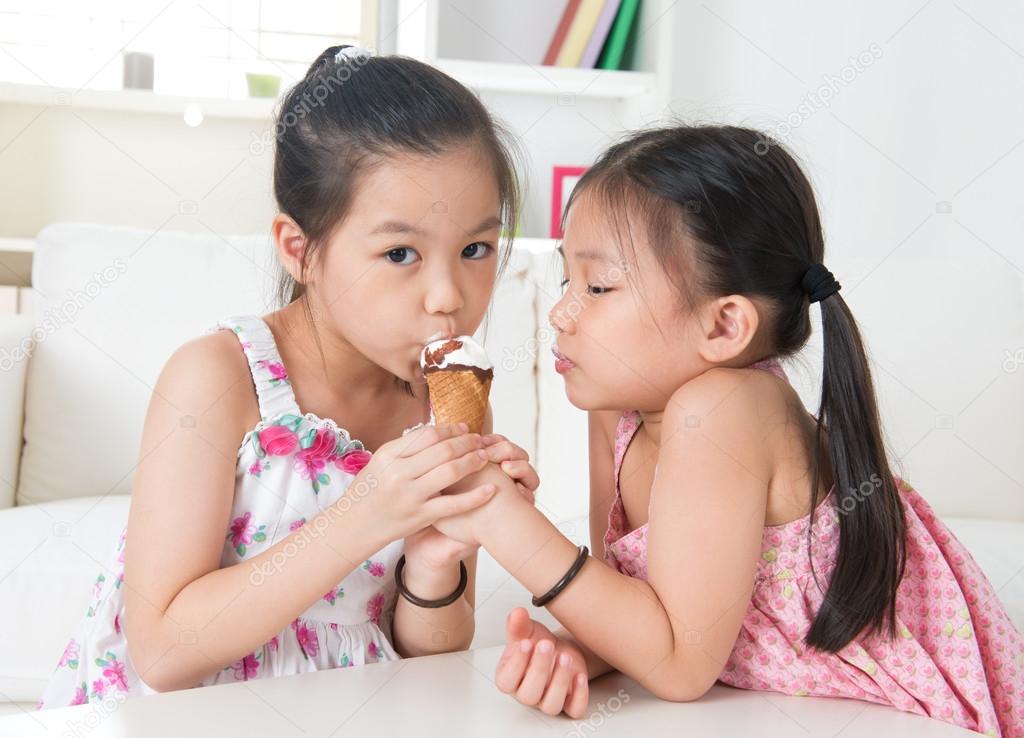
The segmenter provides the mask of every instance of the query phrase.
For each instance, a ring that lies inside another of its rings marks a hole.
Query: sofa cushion
[[[36,702],[55,668],[68,640],[87,609],[97,576],[104,571],[116,547],[119,535],[127,520],[129,499],[126,495],[84,497],[0,510],[0,625],[0,692],[7,700]]]
[[[152,388],[170,353],[222,316],[247,312],[262,313],[269,309],[274,274],[273,253],[266,237],[223,237],[89,225],[61,224],[47,227],[38,235],[33,270],[34,302],[32,315],[44,334],[33,350],[28,371],[24,432],[25,438],[17,500],[19,505],[83,496],[129,493],[138,457],[142,426]]]

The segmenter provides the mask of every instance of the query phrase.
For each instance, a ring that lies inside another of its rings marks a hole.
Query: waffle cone
[[[468,424],[471,433],[481,433],[488,406],[488,398],[492,380],[488,378],[483,380],[471,370],[459,370],[450,369],[430,372],[426,374],[431,406],[437,424],[453,424],[464,422]]]

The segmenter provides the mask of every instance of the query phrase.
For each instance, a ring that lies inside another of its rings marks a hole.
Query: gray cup
[[[124,89],[133,89],[152,90],[154,81],[154,59],[151,54],[140,52],[126,52],[123,56],[124,69],[123,82]]]

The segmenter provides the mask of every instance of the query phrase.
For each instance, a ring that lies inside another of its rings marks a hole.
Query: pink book
[[[579,65],[582,68],[594,68],[622,0],[606,0],[594,30],[589,40]]]

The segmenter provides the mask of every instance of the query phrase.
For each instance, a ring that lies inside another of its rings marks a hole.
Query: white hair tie
[[[357,60],[373,56],[372,50],[358,46],[348,46],[338,51],[333,59],[338,63],[346,59],[355,59]]]

